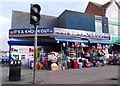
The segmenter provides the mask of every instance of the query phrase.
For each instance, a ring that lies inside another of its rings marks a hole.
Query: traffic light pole
[[[34,25],[35,30],[34,37],[34,62],[33,75],[33,84],[36,84],[36,55],[37,43],[37,25]]]
[[[34,62],[33,75],[33,84],[36,84],[36,58],[37,44],[37,25],[40,25],[40,20],[41,16],[40,15],[41,7],[37,4],[31,4],[30,15],[30,24],[34,25],[34,30],[35,28],[34,33]]]

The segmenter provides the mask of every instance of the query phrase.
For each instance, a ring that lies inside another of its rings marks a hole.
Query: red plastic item
[[[36,65],[36,70],[38,70],[39,69],[39,65]]]
[[[91,67],[91,63],[90,62],[86,62],[86,67]]]
[[[77,51],[79,48],[79,44],[77,42],[75,46],[76,48]]]
[[[78,62],[76,60],[74,63],[74,68],[77,69],[78,69]]]

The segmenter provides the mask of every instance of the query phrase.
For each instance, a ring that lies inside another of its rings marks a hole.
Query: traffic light
[[[40,14],[41,7],[37,4],[31,4],[30,15],[30,24],[35,25],[39,25],[40,23],[40,17],[41,19]]]

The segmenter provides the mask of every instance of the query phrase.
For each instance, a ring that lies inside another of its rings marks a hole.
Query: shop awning
[[[10,45],[14,45],[25,46],[34,46],[34,41],[21,41],[12,40],[8,41],[9,46]],[[46,42],[38,42],[37,45],[40,46],[51,46],[56,45],[56,43]]]
[[[102,44],[112,44],[114,43],[109,40],[101,40],[93,39],[89,39],[90,43],[97,44],[97,43]]]
[[[77,42],[88,43],[88,40],[85,40],[80,38],[76,38],[64,37],[54,37],[56,41],[65,42]]]

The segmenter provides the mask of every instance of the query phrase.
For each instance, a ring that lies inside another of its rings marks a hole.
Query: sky
[[[9,46],[8,46],[7,42],[9,39],[9,29],[11,29],[11,24],[12,14],[12,10],[22,11],[26,12],[30,12],[30,4],[39,4],[41,7],[41,12],[39,13],[47,15],[56,16],[56,17],[60,15],[65,9],[81,12],[84,12],[87,5],[89,1],[94,2],[101,4],[107,3],[107,2],[111,0],[8,0],[10,1],[6,0],[0,0],[0,50],[8,51],[9,50]],[[120,1],[120,0],[116,0],[117,2]]]

